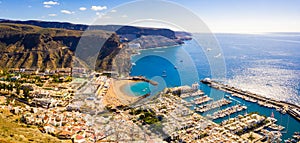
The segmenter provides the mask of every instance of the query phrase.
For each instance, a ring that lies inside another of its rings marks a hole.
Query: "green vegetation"
[[[255,138],[251,132],[248,138],[250,141],[253,141]]]
[[[28,100],[28,98],[30,94],[29,95],[30,89],[26,87],[23,89],[23,92],[25,100]]]
[[[205,133],[200,135],[200,139],[208,136],[208,135],[205,131]]]
[[[144,124],[154,124],[159,122],[159,120],[155,113],[152,111],[148,109],[131,109],[131,112],[130,110],[129,114],[134,115],[135,115],[139,118],[137,120],[141,121]]]

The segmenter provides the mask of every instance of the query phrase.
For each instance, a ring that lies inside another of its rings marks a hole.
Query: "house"
[[[55,128],[51,125],[49,124],[47,124],[43,127],[46,133],[50,133],[50,134],[55,132]]]
[[[85,143],[86,141],[84,136],[80,135],[76,134],[78,135],[74,135],[76,136],[73,138],[74,143]]]

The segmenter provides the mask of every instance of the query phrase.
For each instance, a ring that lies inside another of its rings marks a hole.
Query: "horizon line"
[[[78,25],[95,26],[106,26],[110,25],[121,26],[131,26],[135,27],[150,28],[167,29],[177,32],[183,32],[179,30],[175,30],[169,27],[161,27],[149,26],[151,27],[144,25],[146,26],[129,25],[131,24],[126,25],[120,24],[94,24],[96,25],[84,23],[80,23],[69,21],[50,20],[32,19],[16,19],[4,18],[0,18],[0,21],[4,20],[17,21],[32,21],[49,22],[66,23]],[[246,32],[246,29],[245,32],[231,31],[216,31],[210,30],[211,32],[211,34],[264,34],[281,33],[300,33],[300,31],[262,31]],[[185,32],[197,34],[205,34],[205,33],[197,31],[182,31]]]

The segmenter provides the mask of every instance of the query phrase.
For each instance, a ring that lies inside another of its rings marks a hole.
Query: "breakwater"
[[[134,76],[126,78],[129,80],[142,81],[150,83],[150,84],[155,86],[159,84],[155,81],[151,80],[150,80],[143,76]]]
[[[260,105],[263,106],[270,108],[275,108],[276,110],[280,110],[283,114],[287,113],[299,121],[300,121],[300,107],[297,105],[283,101],[280,101],[262,96],[251,92],[240,89],[215,81],[205,78],[207,79],[201,80],[201,82],[210,86],[211,87],[234,95],[245,100],[255,102]]]

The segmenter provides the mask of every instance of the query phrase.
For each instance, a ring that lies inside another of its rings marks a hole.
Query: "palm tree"
[[[13,91],[13,86],[11,82],[9,85],[7,85],[8,94],[10,94],[10,91]]]
[[[1,83],[0,86],[0,90],[4,89],[4,83]]]
[[[23,90],[24,98],[27,100],[29,96],[29,91],[31,90],[27,87],[26,86]]]
[[[249,140],[253,141],[255,138],[252,134],[251,132],[248,138]]]
[[[16,94],[19,95],[20,93],[20,84],[17,82],[15,85],[16,90]]]
[[[7,88],[8,90],[8,84],[7,86],[4,82],[4,92]]]

